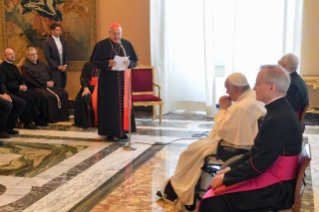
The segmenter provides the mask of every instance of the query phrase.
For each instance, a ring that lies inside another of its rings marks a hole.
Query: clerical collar
[[[56,37],[52,35],[53,39],[59,41],[60,41],[60,37]]]
[[[276,98],[273,99],[264,105],[269,105],[271,103],[281,98],[285,97],[285,95],[281,95],[283,96],[280,96]]]
[[[14,63],[12,62],[8,62],[10,61],[5,60],[7,63],[12,64]]]

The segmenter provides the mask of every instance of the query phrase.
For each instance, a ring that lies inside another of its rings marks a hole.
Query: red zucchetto
[[[114,22],[114,24],[113,22],[110,26],[110,30],[112,28],[118,27],[121,27],[119,24]]]

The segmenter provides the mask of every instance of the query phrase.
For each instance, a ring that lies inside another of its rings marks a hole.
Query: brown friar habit
[[[21,98],[26,101],[27,105],[25,109],[21,114],[19,118],[21,122],[28,124],[39,119],[45,119],[47,114],[46,113],[40,96],[35,92],[29,89],[24,92],[20,90],[20,85],[27,84],[19,72],[18,67],[13,64],[9,63],[5,61],[0,64],[0,68],[1,88],[2,92],[7,94],[16,96]]]
[[[253,178],[257,177],[273,164],[279,156],[294,156],[300,153],[302,145],[302,132],[300,124],[295,112],[285,97],[270,103],[265,106],[267,110],[263,123],[255,139],[254,144],[250,151],[241,158],[230,165],[231,170],[224,174],[223,184],[229,186]],[[227,211],[231,212],[244,211],[254,212],[261,211],[274,211],[290,209],[294,202],[294,198],[296,179],[292,180],[286,180],[255,190],[242,191],[233,193],[228,193],[206,199],[201,203],[200,212],[214,212]]]
[[[79,127],[86,128],[90,127],[95,126],[95,112],[93,108],[92,101],[91,97],[95,88],[95,85],[89,84],[93,77],[98,77],[99,75],[100,70],[96,68],[96,64],[86,63],[85,64],[82,71],[81,78],[81,85],[82,87],[77,96],[75,100],[74,107],[74,124]],[[83,90],[85,87],[89,88],[90,92],[91,93],[84,96],[82,96]]]
[[[44,120],[51,123],[69,120],[68,101],[68,94],[65,90],[61,88],[56,86],[55,80],[51,72],[46,65],[46,64],[38,60],[36,64],[32,63],[29,59],[27,59],[23,67],[22,66],[23,72],[23,76],[26,82],[29,89],[33,90],[41,96],[43,102],[47,112],[48,116],[48,120]],[[54,83],[54,87],[50,88],[47,87],[47,82],[52,80]]]
[[[124,54],[119,45],[112,42],[110,38],[106,38],[108,39],[103,40],[96,44],[91,57],[90,62],[97,62],[97,67],[101,70],[100,72],[98,84],[98,131],[99,135],[103,135],[119,137],[125,136],[125,132],[123,128],[124,123],[123,119],[124,115],[124,109],[123,105],[124,99],[124,80],[125,80],[123,71],[112,71],[109,65],[109,60],[114,59],[115,55],[124,56]],[[121,39],[121,42],[130,60],[130,68],[134,68],[137,64],[138,58],[132,45],[130,42],[124,39]],[[131,131],[134,132],[136,131],[135,119],[134,114],[134,109],[132,109],[131,118]]]

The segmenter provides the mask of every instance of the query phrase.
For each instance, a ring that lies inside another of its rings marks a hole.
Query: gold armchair
[[[162,118],[162,112],[163,102],[161,98],[160,92],[161,86],[155,83],[154,76],[154,69],[153,65],[148,67],[139,67],[132,69],[131,70],[132,91],[133,97],[132,96],[133,106],[153,106],[153,120],[155,119],[156,113],[156,106],[159,105],[160,107],[159,123],[161,126]],[[158,96],[155,95],[155,85],[158,89]]]

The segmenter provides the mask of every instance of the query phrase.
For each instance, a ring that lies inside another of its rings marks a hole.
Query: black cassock
[[[55,84],[55,81],[51,71],[48,68],[45,63],[38,60],[36,64],[32,63],[29,59],[27,59],[23,67],[22,66],[23,72],[23,77],[25,80],[29,89],[33,90],[40,95],[45,108],[48,115],[46,122],[54,123],[56,122],[69,120],[68,101],[68,93],[63,89],[55,85],[54,87],[50,88],[47,87],[47,82],[52,80]]]
[[[293,72],[288,75],[290,75],[290,79],[291,81],[288,89],[286,95],[286,97],[288,101],[296,112],[299,111],[299,117],[298,117],[300,120],[303,111],[306,105],[308,104],[309,100],[308,90],[307,86],[304,81],[298,74],[297,72]]]
[[[82,87],[77,96],[75,100],[74,107],[74,125],[79,127],[86,128],[94,126],[96,126],[95,113],[94,109],[93,109],[92,99],[91,97],[96,86],[89,82],[93,81],[92,80],[92,77],[98,77],[99,75],[100,70],[96,68],[96,64],[86,63],[85,64],[82,71],[81,78],[81,85]],[[82,97],[83,90],[85,87],[89,88],[90,92],[90,94],[88,94]]]
[[[99,135],[104,135],[117,137],[121,137],[125,136],[125,132],[123,127],[124,123],[123,119],[124,115],[123,106],[124,98],[124,84],[125,76],[123,71],[111,71],[111,68],[109,66],[109,60],[114,59],[115,55],[124,56],[124,54],[119,45],[112,42],[110,38],[108,38],[97,43],[93,51],[90,62],[97,63],[97,67],[101,70],[100,72],[98,84],[98,131]],[[130,60],[130,68],[134,68],[137,64],[138,58],[132,45],[130,42],[124,39],[121,39],[121,42]],[[131,121],[131,131],[135,133],[136,129],[134,111],[132,106]]]
[[[285,97],[283,97],[265,106],[267,110],[263,123],[255,139],[253,147],[241,158],[229,166],[231,170],[224,174],[223,184],[229,186],[258,176],[274,163],[274,162],[280,155],[289,156],[294,156],[300,153],[302,146],[302,132],[300,124],[295,112]],[[296,181],[297,180],[285,180],[260,189],[254,190],[229,193],[205,199],[200,206],[200,212],[241,211],[268,211],[286,210],[291,208],[294,202],[294,196]]]
[[[14,95],[20,97],[26,101],[27,105],[24,111],[20,115],[20,121],[28,124],[34,121],[36,122],[40,119],[45,119],[47,115],[40,97],[37,93],[29,89],[24,92],[20,90],[20,85],[26,84],[17,67],[13,64],[9,63],[5,61],[0,64],[0,76],[2,82],[1,87],[2,92],[10,95]]]

